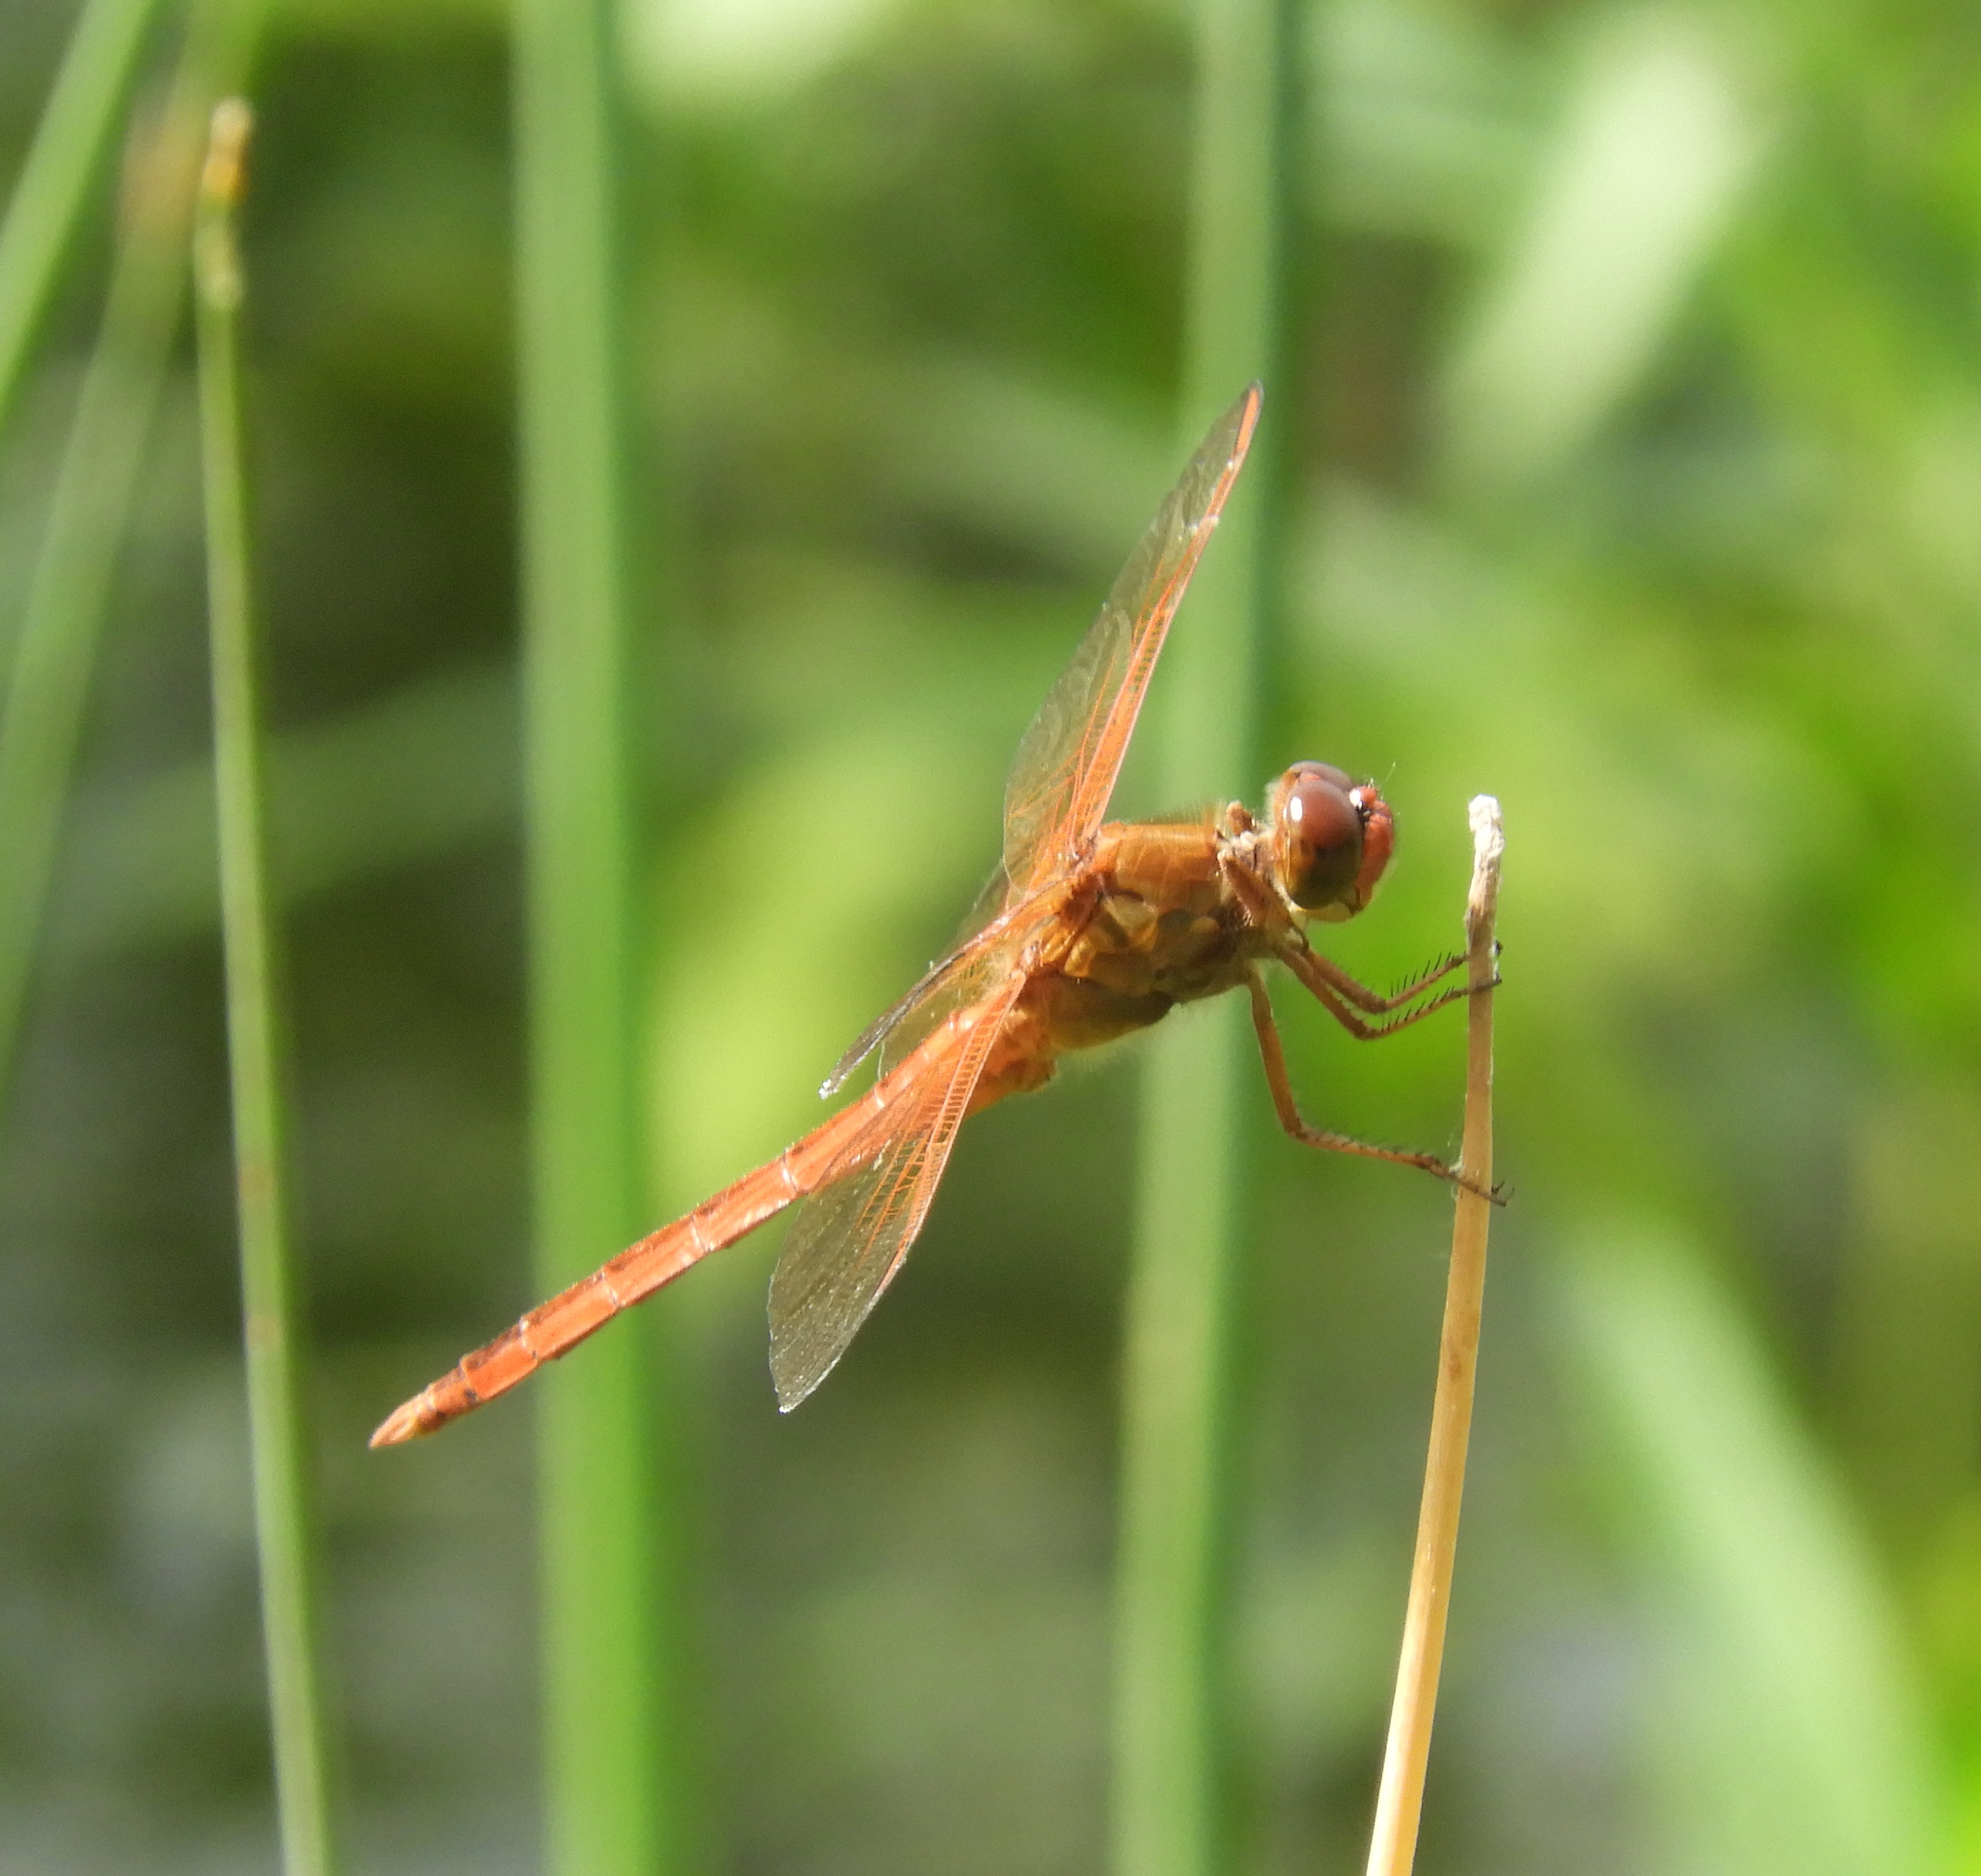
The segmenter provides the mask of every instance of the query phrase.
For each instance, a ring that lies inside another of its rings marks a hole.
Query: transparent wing
[[[1146,531],[1091,627],[1022,738],[1007,787],[1003,863],[1009,903],[1027,897],[1090,837],[1101,822],[1168,627],[1241,467],[1257,422],[1261,392],[1255,383],[1215,422]]]
[[[771,1370],[781,1410],[789,1412],[814,1390],[835,1365],[895,1275],[920,1232],[992,1045],[1024,983],[1015,974],[1007,985],[983,1000],[949,1075],[931,1075],[925,1088],[911,1096],[913,1112],[888,1111],[890,1138],[874,1157],[806,1202],[791,1229],[772,1279],[769,1304]]]
[[[951,948],[894,1006],[861,1033],[821,1087],[822,1096],[834,1094],[865,1057],[885,1040],[884,1060],[899,1060],[948,1015],[971,1000],[1034,928],[1027,911],[1046,893],[1067,859],[1085,844],[1101,822],[1167,630],[1244,462],[1256,424],[1261,393],[1255,383],[1213,426],[1141,538],[1094,622],[1022,737],[1006,787],[1003,858]]]
[[[836,1094],[861,1063],[877,1047],[882,1047],[883,1071],[900,1061],[953,1012],[977,998],[1057,908],[1057,900],[1048,890],[1037,894],[1027,903],[1006,908],[1007,883],[1001,865],[987,883],[951,946],[895,1004],[867,1027],[844,1054],[819,1090],[822,1098]]]

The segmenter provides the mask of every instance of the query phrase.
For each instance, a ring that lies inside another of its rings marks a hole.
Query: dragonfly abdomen
[[[622,1310],[645,1299],[714,1252],[726,1248],[810,1193],[867,1164],[885,1144],[885,1113],[899,1087],[927,1072],[924,1057],[954,1050],[960,1038],[954,1018],[867,1093],[774,1159],[610,1259],[601,1267],[532,1311],[395,1411],[371,1435],[375,1448],[424,1437],[510,1389],[601,1329]]]

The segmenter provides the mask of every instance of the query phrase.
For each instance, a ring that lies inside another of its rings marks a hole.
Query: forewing
[[[1060,898],[1049,889],[1034,893],[1030,900],[1007,906],[1005,875],[1000,866],[985,886],[952,946],[895,1004],[867,1027],[844,1054],[819,1090],[824,1098],[837,1093],[861,1061],[879,1047],[883,1073],[903,1059],[951,1013],[977,999],[1057,910]]]
[[[861,1063],[884,1042],[884,1063],[901,1060],[949,1013],[981,993],[1006,950],[1000,933],[984,931],[1004,908],[1006,883],[1001,864],[981,891],[951,946],[897,1002],[867,1028],[842,1056],[819,1090],[826,1099],[837,1093]]]
[[[1166,632],[1244,460],[1257,421],[1260,393],[1255,383],[1213,426],[1137,544],[1094,623],[1022,738],[1006,791],[1004,858],[1009,903],[1027,896],[1090,839],[1101,822]]]
[[[1212,427],[1138,544],[1097,617],[1022,737],[1006,789],[1003,858],[948,952],[849,1047],[820,1089],[822,1096],[835,1094],[865,1057],[884,1043],[884,1063],[901,1059],[947,1016],[974,999],[1033,929],[1027,907],[1043,900],[1065,857],[1083,846],[1100,823],[1167,630],[1241,467],[1257,421],[1260,391],[1254,384]]]
[[[806,1201],[791,1229],[773,1276],[769,1302],[771,1371],[781,1410],[789,1412],[814,1390],[834,1366],[893,1279],[920,1232],[990,1049],[1024,982],[1014,974],[1007,984],[982,1001],[952,1071],[902,1099],[913,1103],[912,1111],[888,1111],[891,1138],[874,1158]]]

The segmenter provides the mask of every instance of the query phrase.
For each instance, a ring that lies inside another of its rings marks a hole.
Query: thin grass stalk
[[[267,800],[260,723],[239,398],[237,326],[242,284],[233,225],[249,119],[247,105],[233,98],[215,108],[195,234],[199,396],[206,535],[221,890],[253,1481],[265,1645],[284,1867],[288,1876],[329,1876],[335,1866],[311,1575],[314,1550],[300,1375],[300,1339],[288,1221],[283,1036],[265,829]]]
[[[514,12],[524,639],[537,1288],[549,1294],[589,1271],[644,1229],[634,783],[628,721],[634,679],[626,544],[627,460],[613,181],[613,9],[601,0],[518,0]],[[666,1725],[662,1647],[667,1633],[651,1323],[625,1323],[540,1383],[540,1500],[548,1864],[554,1876],[643,1876],[677,1867],[680,1808]]]
[[[133,131],[125,169],[122,225],[99,336],[87,368],[60,466],[0,717],[0,1086],[12,1067],[83,714],[121,547],[181,311],[192,200],[209,91],[189,54],[161,114]]]
[[[1143,1066],[1139,1187],[1124,1353],[1124,1443],[1115,1632],[1112,1864],[1117,1876],[1207,1876],[1226,1864],[1221,1652],[1227,1627],[1225,1442],[1231,1427],[1232,1272],[1244,1223],[1245,1044],[1236,1007],[1213,1009],[1157,1031]],[[1281,379],[1293,227],[1294,8],[1285,0],[1205,0],[1200,8],[1184,434],[1191,437],[1254,377],[1268,386],[1260,440],[1169,649],[1155,730],[1164,800],[1177,805],[1226,800],[1254,786],[1260,682],[1271,631],[1286,461],[1272,390]]]
[[[35,331],[82,215],[91,185],[113,135],[156,0],[86,0],[0,226],[0,430],[4,428],[23,378]]]
[[[1497,904],[1503,840],[1497,801],[1481,795],[1470,805],[1476,860],[1466,919],[1468,980],[1474,992],[1469,1003],[1467,1076],[1460,1170],[1467,1182],[1458,1192],[1427,1469],[1398,1671],[1367,1868],[1368,1876],[1409,1876],[1413,1861],[1450,1595],[1476,1377],[1492,1204],[1483,1196],[1492,1182],[1492,1031]]]

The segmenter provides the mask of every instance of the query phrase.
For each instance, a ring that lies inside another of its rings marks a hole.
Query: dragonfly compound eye
[[[1329,765],[1303,762],[1287,770],[1274,790],[1272,853],[1281,885],[1294,903],[1310,911],[1342,917],[1360,908],[1360,902],[1350,903],[1363,870],[1367,810],[1345,773]]]

